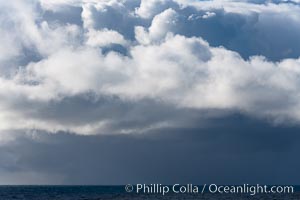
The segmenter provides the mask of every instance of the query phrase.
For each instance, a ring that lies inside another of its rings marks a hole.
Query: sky
[[[211,183],[230,184],[300,184],[299,161],[300,141],[300,0],[209,0],[203,1],[193,0],[15,0],[0,2],[0,184],[102,184],[153,183],[169,184],[184,183],[207,184]]]

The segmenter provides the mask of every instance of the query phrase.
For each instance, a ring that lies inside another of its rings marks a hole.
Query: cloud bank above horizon
[[[9,140],[9,133],[21,131],[43,131],[51,133],[68,132],[83,135],[133,133],[146,133],[152,130],[174,127],[189,127],[192,120],[201,118],[206,119],[232,112],[242,113],[252,117],[269,120],[275,123],[300,123],[300,8],[299,1],[252,1],[214,0],[210,1],[180,0],[107,0],[103,1],[87,0],[34,0],[26,1],[16,0],[0,3],[0,121],[1,141]]]

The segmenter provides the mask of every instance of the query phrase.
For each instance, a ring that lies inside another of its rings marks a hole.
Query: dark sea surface
[[[207,192],[203,194],[168,194],[164,196],[160,194],[154,194],[148,195],[142,194],[126,193],[124,186],[0,186],[0,200],[127,200],[131,199],[136,200],[161,200],[166,199],[170,200],[173,199],[177,200],[182,199],[187,200],[191,199],[192,200],[197,199],[202,200],[232,200],[250,199],[259,200],[281,200],[279,199],[288,200],[300,200],[300,187],[297,186],[293,194],[260,194],[252,196],[248,195],[234,194],[228,194],[224,195],[218,194],[211,194]]]

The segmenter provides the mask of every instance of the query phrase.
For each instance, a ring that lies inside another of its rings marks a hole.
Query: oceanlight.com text
[[[254,185],[245,184],[241,185],[225,185],[209,184],[205,184],[201,186],[197,185],[189,184],[182,185],[182,184],[167,185],[159,184],[138,184],[134,185],[128,184],[125,187],[125,191],[130,193],[143,194],[159,194],[164,195],[172,193],[175,194],[202,194],[206,193],[217,194],[247,194],[252,196],[258,194],[294,194],[294,186],[278,186],[262,185],[258,184]]]

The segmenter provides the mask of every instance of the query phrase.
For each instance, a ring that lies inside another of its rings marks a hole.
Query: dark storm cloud
[[[7,164],[1,166],[1,172],[29,174],[27,178],[32,182],[37,180],[30,176],[30,172],[47,175],[50,177],[60,175],[63,180],[56,180],[56,183],[65,184],[114,184],[137,183],[194,183],[201,184],[206,183],[239,184],[246,183],[297,184],[300,178],[297,172],[300,166],[297,156],[299,149],[300,138],[298,134],[299,127],[276,127],[239,115],[231,115],[226,118],[211,120],[211,126],[206,128],[195,126],[190,128],[170,129],[162,129],[146,135],[85,136],[74,135],[63,133],[56,135],[49,135],[45,133],[37,133],[36,137],[31,135],[21,136],[15,141],[9,145],[1,147],[1,160]]]

